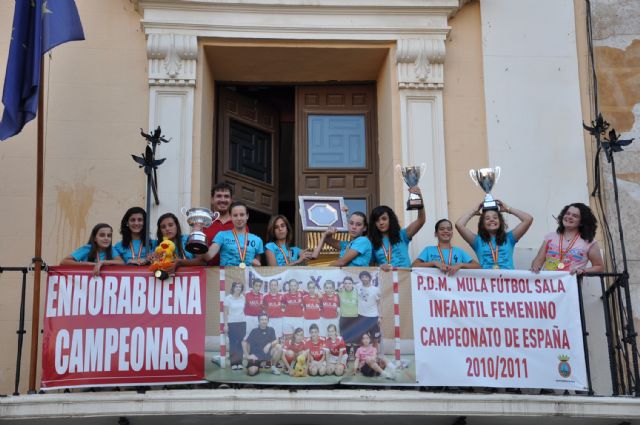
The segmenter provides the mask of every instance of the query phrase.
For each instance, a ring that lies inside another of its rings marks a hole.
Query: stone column
[[[396,55],[398,82],[400,98],[400,112],[402,165],[415,165],[426,164],[426,172],[421,178],[419,185],[423,193],[427,217],[426,230],[419,232],[411,245],[411,255],[414,259],[424,247],[432,241],[432,230],[436,220],[448,216],[444,138],[443,95],[443,65],[445,54],[445,39],[416,38],[398,40]],[[415,213],[405,211],[404,221],[405,225],[415,219]]]
[[[196,75],[197,37],[192,35],[172,34],[157,34],[153,33],[148,35],[147,48],[150,94],[149,109],[149,129],[153,130],[160,124],[163,134],[171,142],[158,146],[156,158],[167,158],[158,170],[158,193],[161,205],[153,206],[150,221],[152,232],[156,227],[156,218],[166,212],[172,212],[178,216],[181,207],[191,205],[193,125],[194,119],[194,98]],[[183,233],[187,232],[183,220]]]

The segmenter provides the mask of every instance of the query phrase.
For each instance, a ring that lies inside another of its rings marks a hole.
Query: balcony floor
[[[12,396],[0,398],[0,421],[14,421],[21,424],[77,424],[90,422],[94,424],[117,424],[119,417],[126,416],[132,425],[197,424],[223,423],[236,425],[309,424],[327,424],[346,423],[350,425],[405,424],[452,424],[460,417],[466,417],[466,424],[473,425],[506,424],[540,424],[543,419],[546,425],[565,424],[640,424],[640,399],[625,397],[599,397],[548,395],[536,395],[424,392],[410,390],[336,389],[331,390],[245,389],[156,390],[141,394],[132,391],[110,392],[83,392]]]

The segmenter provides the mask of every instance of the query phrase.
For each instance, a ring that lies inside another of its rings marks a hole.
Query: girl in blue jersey
[[[183,266],[192,266],[204,264],[200,256],[195,256],[184,249],[189,235],[182,235],[181,228],[178,218],[172,213],[165,213],[158,218],[157,225],[157,240],[152,241],[152,249],[156,248],[159,242],[166,238],[170,240],[174,243],[175,247],[174,256],[175,254],[175,260],[173,269],[167,271],[171,276],[176,268]]]
[[[113,247],[125,264],[132,265],[145,265],[149,264],[148,256],[149,252],[146,239],[147,237],[147,226],[146,213],[144,209],[139,207],[133,207],[128,209],[121,220],[120,231],[123,240],[119,242]]]
[[[280,214],[271,217],[267,229],[267,233],[270,241],[265,246],[266,261],[268,266],[288,266],[303,265],[307,260],[311,258],[312,254],[309,250],[301,250],[299,247],[291,246],[291,243],[293,234],[291,225],[285,216]]]
[[[480,213],[482,203],[460,218],[455,224],[456,228],[461,235],[474,250],[483,269],[514,269],[513,252],[515,245],[527,231],[533,222],[533,217],[524,211],[509,207],[503,202],[497,201],[500,210],[484,210]],[[515,215],[521,222],[511,231],[507,231],[507,225],[502,214],[503,212]],[[473,216],[478,214],[480,215],[477,234],[467,228],[467,224]]]
[[[204,258],[207,262],[220,253],[220,266],[237,266],[244,268],[247,266],[261,266],[259,256],[264,253],[263,243],[261,239],[257,236],[248,232],[247,227],[247,222],[249,217],[247,206],[241,202],[235,202],[230,205],[229,209],[234,228],[232,230],[222,231],[216,234],[212,243],[209,248],[208,252],[204,254]]]
[[[388,271],[395,267],[411,267],[411,261],[408,250],[409,243],[414,235],[422,228],[426,220],[424,208],[418,209],[418,218],[405,228],[401,228],[397,216],[391,208],[383,205],[373,209],[370,215],[370,223],[374,224],[369,232],[369,238],[372,243],[374,262],[384,270]],[[415,187],[412,192],[420,194],[419,188]]]
[[[332,237],[336,230],[333,226],[323,233],[318,245],[314,251],[313,258],[317,257],[324,243],[325,243],[336,249],[340,250],[339,258],[330,264],[332,266],[352,266],[365,267],[369,266],[372,256],[372,244],[366,236],[368,227],[366,215],[358,210],[349,216],[348,227],[350,241],[340,241]]]
[[[99,223],[92,229],[90,237],[87,244],[80,247],[74,251],[68,256],[61,261],[60,265],[90,265],[94,266],[94,275],[98,275],[103,265],[115,265],[122,264],[122,261],[115,251],[112,246],[112,227],[104,223]]]
[[[413,267],[431,267],[440,269],[444,274],[453,275],[460,269],[476,269],[481,268],[480,264],[476,261],[467,253],[463,250],[450,244],[453,236],[453,224],[447,219],[440,219],[435,226],[435,235],[438,241],[437,246],[427,246],[420,254],[412,264]]]

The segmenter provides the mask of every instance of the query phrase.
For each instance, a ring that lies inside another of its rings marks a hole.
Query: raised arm
[[[425,208],[418,209],[418,216],[416,220],[415,220],[406,227],[407,236],[410,239],[423,227],[426,221],[426,217]],[[421,195],[421,191],[420,191],[419,187],[415,186],[411,188],[410,187],[409,191],[416,194]]]
[[[500,212],[506,212],[507,214],[511,214],[517,217],[521,222],[514,228],[512,232],[514,237],[516,241],[520,240],[523,235],[527,232],[533,222],[533,217],[529,214],[521,210],[514,208],[508,207],[503,201],[498,201],[500,206]]]
[[[311,255],[311,258],[316,259],[319,255],[322,248],[325,243],[337,250],[341,249],[340,248],[340,241],[333,237],[336,231],[335,227],[329,227],[322,235],[320,240],[317,245],[314,249]]]
[[[470,230],[467,226],[472,217],[479,214],[479,210],[483,203],[475,207],[470,211],[465,214],[458,219],[455,224],[456,229],[467,243],[472,246],[476,236],[476,234]]]

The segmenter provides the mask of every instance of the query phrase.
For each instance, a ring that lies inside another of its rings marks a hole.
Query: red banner
[[[48,274],[44,322],[42,366],[42,389],[81,387],[169,384],[198,382],[203,379],[204,371],[206,276],[204,268],[196,267],[182,269],[175,277],[162,281],[155,278],[146,268],[128,267],[105,267],[98,277],[92,276],[92,267],[50,267]]]

